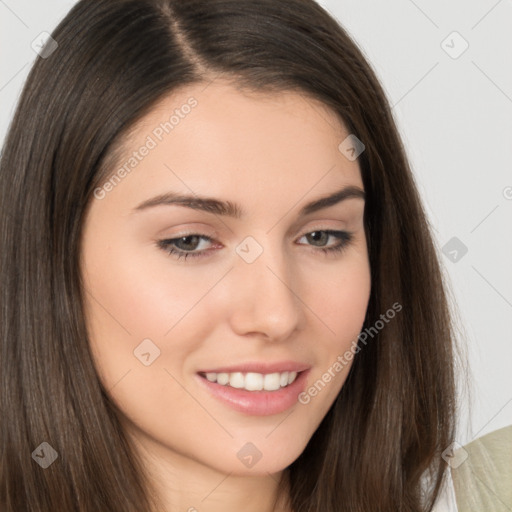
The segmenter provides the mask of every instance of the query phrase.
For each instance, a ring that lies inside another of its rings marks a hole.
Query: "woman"
[[[34,63],[7,138],[1,161],[2,239],[2,411],[1,510],[154,511],[196,510],[295,511],[431,511],[450,475],[443,454],[454,440],[453,334],[440,267],[425,214],[385,96],[369,64],[343,29],[316,2],[304,0],[113,0],[78,2],[53,33],[51,47]]]

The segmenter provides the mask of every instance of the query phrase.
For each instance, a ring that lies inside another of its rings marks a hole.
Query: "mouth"
[[[266,374],[254,372],[218,372],[199,372],[200,376],[206,379],[210,382],[238,389],[244,389],[248,391],[275,391],[286,387],[292,384],[296,379],[300,372],[290,371],[276,372]]]
[[[306,384],[306,378],[311,368],[300,371],[288,371],[267,373],[249,372],[197,372],[197,376],[200,386],[224,405],[239,412],[256,416],[264,416],[278,414],[292,408],[298,401],[298,395],[303,392]]]

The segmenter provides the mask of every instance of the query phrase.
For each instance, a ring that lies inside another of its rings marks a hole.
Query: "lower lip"
[[[223,403],[240,412],[251,415],[260,416],[272,415],[281,413],[289,409],[298,402],[298,395],[303,392],[306,382],[306,377],[310,370],[306,370],[299,373],[293,383],[283,388],[273,391],[249,391],[224,385],[209,381],[197,373],[196,376],[204,387],[215,397]]]

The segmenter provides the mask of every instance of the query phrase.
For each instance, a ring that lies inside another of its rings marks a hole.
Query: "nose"
[[[235,258],[235,267],[231,273],[229,284],[229,314],[231,326],[234,332],[240,335],[260,336],[266,339],[278,341],[286,339],[291,336],[294,331],[300,328],[300,324],[303,319],[303,305],[297,285],[295,270],[280,249],[267,247],[256,260],[250,263],[239,257]]]

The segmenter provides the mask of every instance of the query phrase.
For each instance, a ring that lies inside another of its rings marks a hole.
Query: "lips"
[[[306,380],[309,373],[309,368],[297,373],[296,377],[291,384],[287,385],[276,390],[253,390],[241,389],[209,381],[202,372],[198,372],[196,378],[199,386],[210,394],[223,404],[231,409],[248,415],[259,416],[265,416],[281,413],[295,406],[298,402],[298,396],[303,392],[307,382]],[[247,368],[246,364],[235,367],[225,367],[220,369],[234,369]],[[257,366],[251,365],[250,368],[260,367],[266,370],[273,365],[261,365]],[[219,372],[219,375],[228,373],[226,372]],[[298,368],[297,363],[292,363]],[[282,362],[280,367],[278,368],[283,368]],[[228,372],[231,374],[237,372]]]

